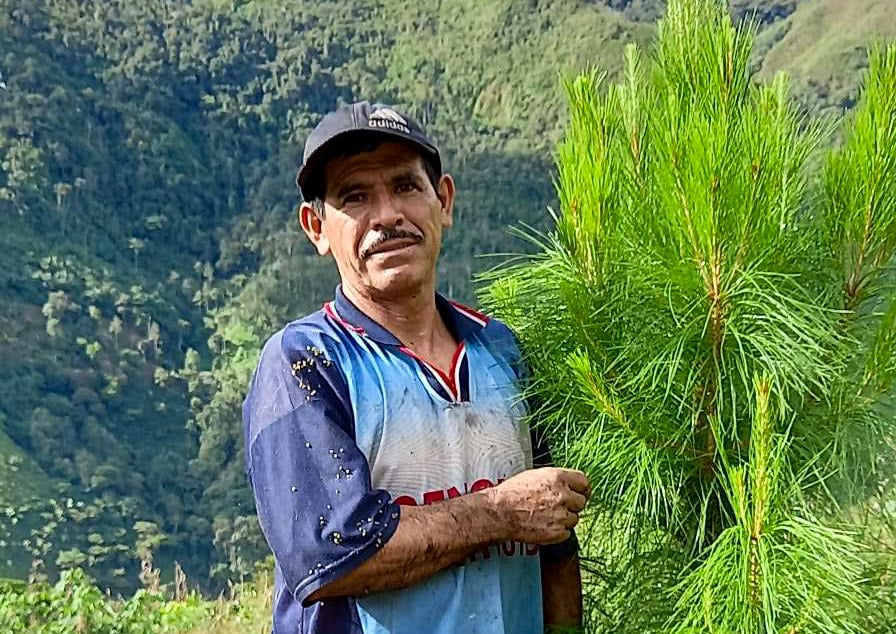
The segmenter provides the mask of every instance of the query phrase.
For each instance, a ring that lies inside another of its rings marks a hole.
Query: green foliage
[[[5,632],[20,632],[24,634],[74,634],[85,632],[96,634],[236,634],[261,631],[270,624],[271,578],[272,561],[266,560],[264,564],[256,567],[251,581],[231,586],[226,596],[214,601],[204,600],[194,591],[187,591],[185,577],[174,588],[140,589],[128,599],[114,598],[100,591],[86,573],[79,569],[65,571],[54,585],[42,582],[28,584],[0,579],[0,628]]]
[[[113,601],[103,594],[81,570],[64,571],[56,584],[38,583],[22,588],[0,584],[0,626],[4,631],[34,634],[71,634],[77,632],[91,632],[97,634],[171,634],[184,631],[207,618],[212,607],[194,594],[182,601],[167,601],[160,595],[140,589],[128,600]]]
[[[845,125],[844,144],[829,153],[823,173],[814,155],[827,131],[799,117],[783,75],[758,86],[751,77],[751,47],[755,32],[750,23],[737,27],[717,0],[671,0],[650,57],[630,47],[624,80],[609,86],[594,72],[567,82],[571,122],[557,153],[559,213],[555,231],[537,240],[543,252],[490,275],[486,302],[517,331],[536,373],[532,389],[558,458],[591,476],[595,511],[583,536],[587,551],[601,563],[591,569],[594,632],[858,632],[895,626],[892,596],[878,590],[891,579],[892,551],[870,538],[867,522],[855,519],[853,509],[874,506],[891,479],[896,451],[891,362],[893,275],[896,163],[896,46],[874,50],[860,103]]]

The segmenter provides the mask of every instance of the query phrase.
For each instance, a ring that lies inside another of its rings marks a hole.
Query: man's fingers
[[[570,489],[583,495],[587,498],[590,497],[591,487],[586,475],[580,471],[569,469],[562,469],[561,477]]]
[[[570,530],[565,530],[555,538],[546,540],[541,543],[548,545],[549,544],[558,544],[563,542],[570,538],[571,532]]]
[[[575,513],[579,513],[585,508],[587,501],[586,496],[571,489],[570,489],[566,501],[566,505],[569,510]]]
[[[572,512],[568,512],[566,517],[563,522],[563,526],[568,529],[572,529],[577,525],[579,517],[577,513]]]

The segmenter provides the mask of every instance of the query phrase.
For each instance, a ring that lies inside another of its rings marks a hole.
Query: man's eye
[[[419,189],[415,183],[411,182],[407,182],[399,185],[397,189],[401,193],[407,193],[412,191],[416,191]]]
[[[350,204],[355,204],[359,203],[363,201],[364,197],[363,193],[359,192],[356,192],[347,194],[343,198],[343,205]]]

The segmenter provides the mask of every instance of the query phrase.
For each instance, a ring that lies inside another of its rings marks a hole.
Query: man
[[[437,295],[435,270],[443,231],[451,226],[455,187],[451,176],[442,173],[439,151],[415,122],[391,108],[360,102],[330,112],[309,136],[297,180],[305,201],[299,209],[300,225],[321,256],[333,256],[342,281],[335,298],[316,313],[289,324],[266,343],[244,407],[247,470],[255,493],[260,524],[276,559],[274,634],[539,633],[551,625],[577,625],[581,619],[580,578],[573,529],[589,494],[589,483],[580,472],[549,467],[533,469],[533,450],[520,391],[523,367],[513,336],[503,324]]]

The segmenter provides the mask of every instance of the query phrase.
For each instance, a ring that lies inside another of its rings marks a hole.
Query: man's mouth
[[[383,240],[378,240],[372,245],[362,251],[361,256],[365,260],[376,254],[386,253],[391,251],[395,251],[418,244],[422,241],[421,237],[407,235],[409,236],[399,237]]]

